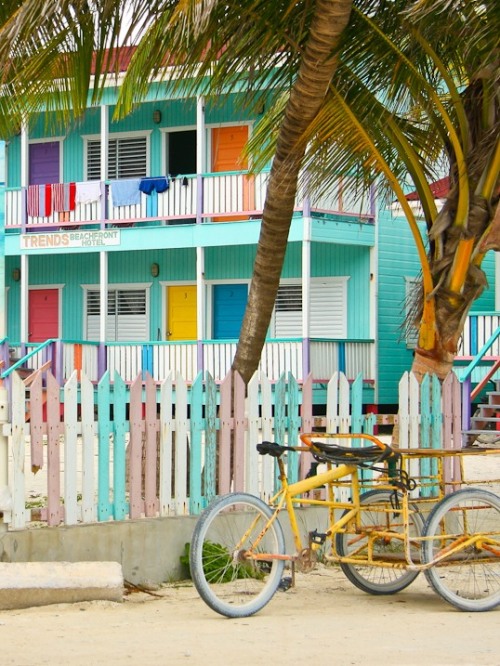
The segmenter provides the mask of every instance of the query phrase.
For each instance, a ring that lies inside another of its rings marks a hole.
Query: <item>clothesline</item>
[[[84,182],[78,182],[28,185],[27,198],[27,212],[28,216],[37,217],[50,217],[54,211],[60,213],[74,211],[77,204],[88,204],[99,200],[101,196],[101,185],[100,181],[88,181]]]
[[[64,213],[74,211],[77,204],[89,204],[100,200],[102,192],[101,181],[78,182],[29,185],[27,196],[27,212],[30,217],[50,217],[53,212]],[[153,197],[168,190],[171,181],[182,177],[182,186],[188,186],[188,179],[178,174],[176,177],[166,176],[148,176],[137,178],[110,180],[110,187],[113,205],[117,207],[122,206],[136,205],[140,203],[141,192]]]

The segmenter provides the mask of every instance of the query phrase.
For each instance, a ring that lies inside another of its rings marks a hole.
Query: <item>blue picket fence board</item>
[[[431,448],[437,449],[441,448],[442,444],[443,415],[442,410],[442,387],[437,375],[432,375],[430,380],[431,400],[431,440],[430,444]],[[438,473],[438,461],[434,457],[430,462],[431,476],[436,477]],[[437,485],[430,488],[432,496],[438,496],[439,490]]]
[[[97,517],[99,521],[104,521],[109,519],[112,514],[112,510],[110,500],[110,436],[113,432],[113,428],[110,419],[110,406],[111,404],[109,370],[102,377],[98,384],[97,399],[99,419],[98,436],[98,500]]]
[[[113,463],[113,517],[117,520],[123,520],[128,513],[129,509],[128,503],[126,499],[126,434],[128,431],[128,426],[126,418],[127,394],[127,388],[125,382],[115,370],[114,379],[113,406],[114,422]]]
[[[203,490],[205,503],[209,503],[216,495],[216,473],[217,451],[217,389],[215,381],[208,371],[206,375],[205,408],[205,448],[204,483]]]
[[[431,400],[430,377],[427,373],[423,379],[420,386],[420,448],[430,448],[431,442],[431,437],[430,433],[432,421],[431,414]],[[431,470],[430,459],[426,458],[422,458],[420,466],[421,475],[424,477],[424,485],[421,491],[423,497],[431,497],[431,489],[429,485],[425,485],[429,483],[429,478],[431,474]]]
[[[203,409],[203,375],[200,371],[196,377],[191,388],[191,399],[190,403],[191,407],[190,433],[191,447],[190,453],[189,504],[190,513],[199,513],[204,504],[202,493],[202,436],[204,428]]]
[[[362,398],[363,386],[363,382],[362,378],[359,374],[353,382],[352,382],[350,394],[351,402],[351,432],[363,432],[363,419],[362,410],[363,402]],[[352,446],[364,446],[365,444],[364,440],[360,439],[352,439]]]

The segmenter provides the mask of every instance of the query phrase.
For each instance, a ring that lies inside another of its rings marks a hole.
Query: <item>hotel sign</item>
[[[120,244],[120,230],[115,229],[108,230],[68,231],[67,232],[22,234],[20,238],[20,244],[21,250],[34,251],[38,250],[79,248],[86,247],[104,247]]]

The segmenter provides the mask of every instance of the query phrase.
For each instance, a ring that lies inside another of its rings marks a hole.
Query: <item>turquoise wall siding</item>
[[[108,255],[109,284],[150,284],[150,336],[156,340],[158,328],[162,329],[162,318],[164,310],[163,283],[194,282],[196,278],[196,249],[160,249],[153,251],[115,252]],[[62,335],[64,339],[80,339],[83,334],[84,291],[80,285],[99,285],[99,255],[95,253],[58,256],[34,255],[30,257],[30,285],[63,285],[62,304],[63,308]],[[313,277],[338,276],[348,276],[348,333],[350,337],[360,338],[369,336],[369,297],[367,287],[369,276],[369,249],[313,244],[311,261]],[[256,246],[207,248],[205,258],[205,279],[209,281],[251,280]],[[20,282],[12,282],[12,270],[20,265],[17,257],[7,257],[7,283],[9,287],[9,336],[14,342],[19,340],[19,316]],[[301,244],[294,243],[288,246],[283,273],[283,278],[301,278]],[[159,277],[153,278],[149,270],[153,262],[160,266]]]
[[[402,336],[401,326],[404,320],[405,309],[405,277],[415,278],[419,275],[420,266],[411,234],[406,220],[402,218],[393,218],[390,213],[382,212],[379,217],[378,269],[379,273],[378,306],[378,403],[396,404],[398,400],[398,383],[403,373],[411,368],[412,350],[407,349],[406,344]]]
[[[150,336],[156,340],[158,328],[161,328],[162,306],[162,281],[195,281],[196,252],[192,249],[180,250],[170,250],[160,249],[154,252],[115,253],[109,255],[108,271],[110,284],[150,284]],[[62,337],[66,339],[81,339],[83,334],[84,292],[80,285],[98,285],[99,277],[99,254],[81,254],[68,256],[54,256],[47,262],[47,257],[37,256],[30,257],[30,285],[63,285],[62,296],[63,317],[62,322]],[[19,267],[19,260],[14,257],[7,257],[6,268],[6,282],[10,288],[8,294],[8,336],[14,342],[19,341],[20,335],[19,325],[20,283],[13,282],[11,276],[13,268]],[[156,279],[151,276],[150,269],[152,263],[158,263],[161,272]]]
[[[404,218],[393,218],[390,213],[383,211],[379,218],[379,237],[378,254],[379,276],[378,309],[378,385],[379,389],[378,404],[396,404],[398,400],[398,383],[403,373],[410,369],[414,352],[406,347],[402,327],[405,315],[405,277],[416,278],[420,272],[420,265],[409,226]],[[494,253],[490,252],[486,255],[483,265],[490,286],[473,305],[472,312],[493,311],[495,303]]]
[[[348,294],[347,298],[348,308],[348,336],[356,338],[368,338],[370,329],[370,309],[368,289],[370,266],[369,248],[312,243],[311,254],[311,277],[350,276],[347,284]],[[256,246],[241,246],[239,247],[227,247],[207,248],[205,256],[205,279],[210,280],[227,280],[229,276],[234,279],[251,279]],[[302,278],[302,251],[300,243],[289,243],[282,272],[282,278]]]
[[[144,104],[124,119],[117,121],[113,120],[114,106],[110,106],[109,111],[111,136],[115,133],[143,131],[150,131],[150,150],[149,173],[155,175],[162,172],[163,129],[187,127],[194,128],[196,124],[196,99],[184,100],[160,100]],[[30,127],[30,139],[35,140],[44,137],[64,137],[62,142],[63,160],[63,178],[66,182],[84,180],[84,135],[98,135],[100,131],[100,109],[93,108],[88,110],[83,118],[76,123],[69,131],[56,123],[47,124],[45,116],[41,115]],[[235,122],[250,122],[259,117],[254,110],[243,107],[236,102],[234,94],[214,103],[207,103],[205,121],[208,125]],[[11,137],[8,149],[8,164],[7,183],[9,187],[20,187],[20,136]],[[153,124],[152,115],[154,110],[160,110],[163,118],[159,124]]]

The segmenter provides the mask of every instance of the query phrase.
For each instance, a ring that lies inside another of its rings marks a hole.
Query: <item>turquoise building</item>
[[[61,381],[80,369],[96,382],[105,370],[118,371],[129,382],[140,372],[149,371],[157,381],[177,371],[190,382],[201,371],[208,371],[220,382],[230,369],[246,304],[267,187],[268,171],[251,173],[242,157],[242,149],[259,120],[259,113],[240,106],[236,94],[216,103],[202,97],[182,98],[166,84],[153,84],[149,96],[127,119],[112,121],[117,90],[109,87],[100,107],[89,108],[82,120],[69,127],[49,121],[41,114],[30,119],[17,136],[5,137],[5,267],[5,307],[7,323],[2,351],[7,365],[32,353],[27,365],[38,368],[49,360]],[[402,335],[407,288],[420,272],[408,225],[373,196],[361,201],[352,198],[349,180],[340,178],[334,191],[320,199],[303,187],[297,197],[281,283],[259,370],[273,381],[289,371],[300,381],[312,375],[320,403],[324,385],[336,371],[343,371],[350,380],[364,376],[364,403],[381,407],[396,403],[399,377],[411,365],[413,342]],[[495,308],[494,263],[489,257],[485,260],[491,286],[475,307],[488,318]]]

